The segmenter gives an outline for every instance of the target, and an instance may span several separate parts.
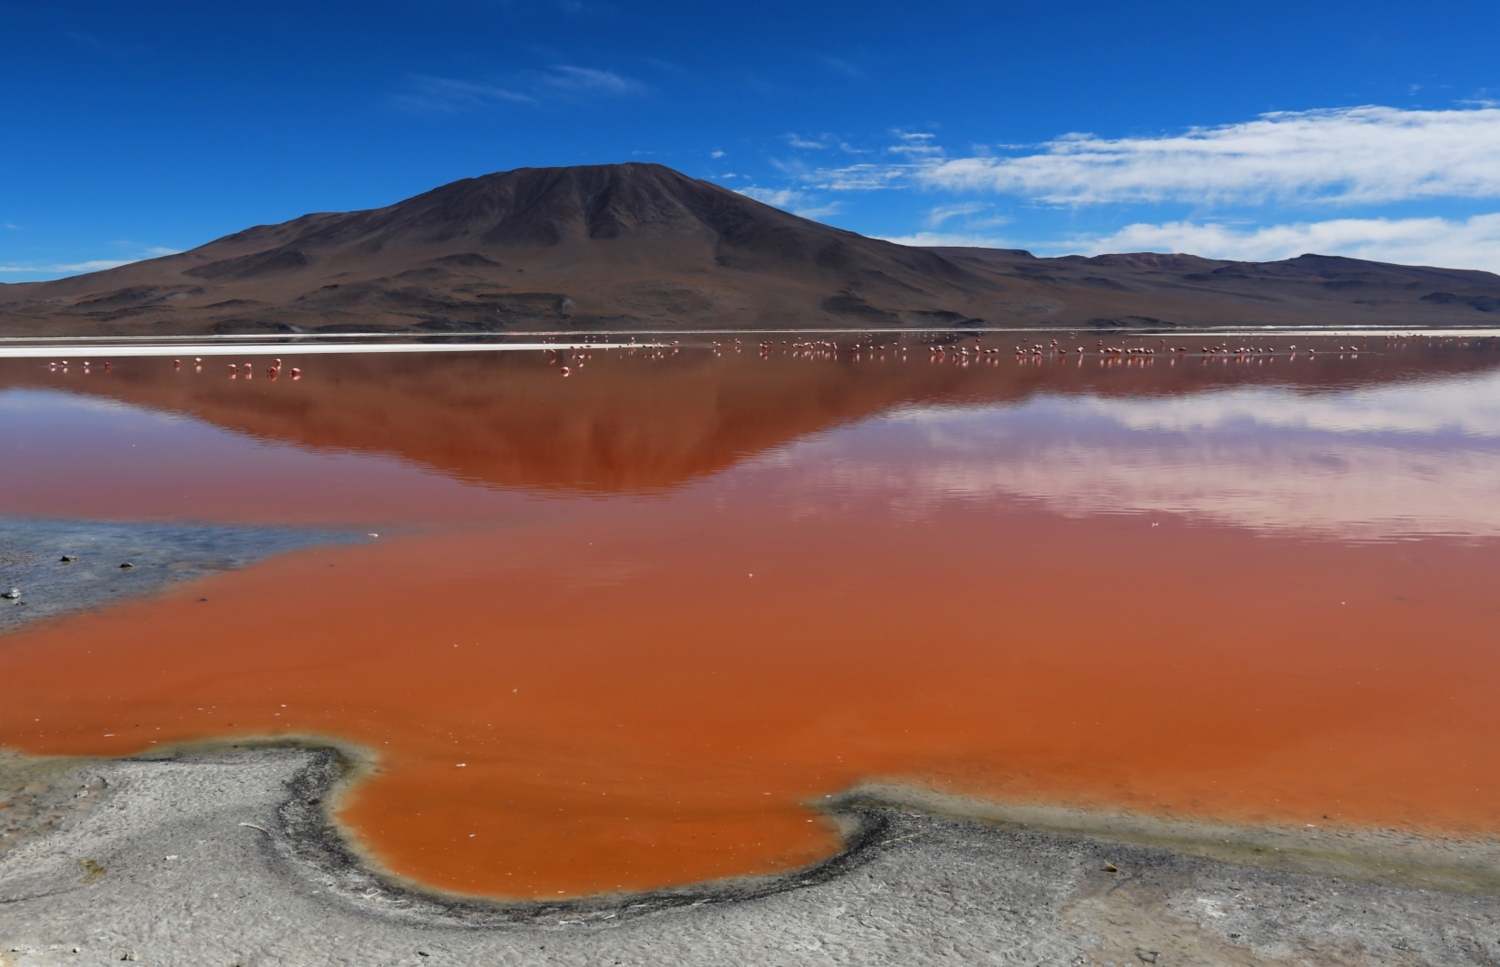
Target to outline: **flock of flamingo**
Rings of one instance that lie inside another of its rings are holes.
[[[1092,351],[1081,344],[1066,347],[1057,339],[1023,338],[1012,353],[1019,363],[1063,362],[1072,359],[1098,358],[1100,366],[1150,364],[1158,358],[1179,359],[1197,358],[1204,362],[1266,363],[1278,358],[1311,360],[1320,357],[1357,358],[1362,351],[1371,352],[1370,340],[1381,336],[1363,336],[1358,343],[1322,346],[1262,344],[1232,345],[1226,342],[1202,343],[1196,351],[1186,345],[1170,345],[1167,338],[1155,337],[1156,346],[1113,344],[1098,339]],[[755,344],[762,359],[770,359],[779,355],[799,359],[825,361],[908,361],[911,349],[925,346],[930,363],[949,363],[963,367],[981,363],[997,364],[1011,353],[997,346],[985,346],[983,336],[933,343],[920,339],[876,342],[874,333],[868,333],[844,345],[833,339],[761,339]],[[1383,336],[1384,350],[1403,348],[1416,341],[1430,347],[1468,347],[1485,341],[1494,346],[1497,337],[1477,334],[1470,338],[1413,334]],[[632,347],[623,354],[653,360],[665,360],[681,353],[680,343],[674,340],[671,345]],[[548,349],[551,364],[567,361],[559,370],[564,377],[576,372],[592,354],[560,355],[560,349]],[[743,353],[747,346],[743,339],[711,340],[706,347],[713,357]]]
[[[830,361],[908,361],[910,349],[925,345],[930,363],[949,363],[964,367],[980,363],[998,364],[1004,356],[1013,355],[1018,363],[1064,362],[1073,359],[1097,358],[1101,366],[1116,364],[1149,364],[1160,356],[1173,361],[1196,357],[1203,361],[1268,362],[1280,357],[1316,359],[1318,355],[1357,358],[1361,351],[1370,351],[1371,336],[1363,336],[1357,344],[1318,347],[1297,345],[1204,343],[1195,352],[1187,345],[1169,345],[1166,338],[1155,337],[1157,346],[1108,344],[1100,338],[1091,351],[1081,344],[1066,347],[1059,340],[1024,337],[1010,353],[998,346],[985,346],[982,335],[941,342],[896,337],[895,341],[877,342],[872,332],[843,345],[832,339],[760,339],[756,344],[762,360],[781,355],[796,359]],[[1499,337],[1478,333],[1468,337],[1424,334],[1384,335],[1382,350],[1403,349],[1415,343],[1430,348],[1470,348],[1485,344],[1494,348]],[[583,347],[550,347],[544,350],[550,363],[564,378],[580,372],[594,354]],[[654,362],[670,359],[682,353],[680,339],[665,343],[634,345],[619,352]],[[745,342],[738,339],[710,341],[706,348],[716,357],[744,352]],[[254,363],[227,363],[228,378],[250,380],[256,375]],[[278,356],[265,371],[265,378],[274,381],[281,377],[284,362]],[[65,359],[48,362],[49,372],[68,374],[71,364]],[[94,363],[85,359],[81,364],[83,375],[94,373]],[[292,366],[287,373],[292,380],[302,379],[302,369]],[[203,357],[193,357],[193,370],[202,373]],[[113,362],[102,362],[103,373],[113,372]],[[183,359],[173,359],[174,370],[182,370]]]
[[[252,379],[254,375],[254,364],[247,362],[242,364],[228,363],[228,379]],[[48,366],[49,372],[66,374],[70,372],[70,362],[66,359],[49,361]],[[273,381],[279,379],[283,366],[283,361],[278,356],[266,370],[266,377]],[[292,380],[301,380],[303,371],[298,367],[291,367],[287,373]],[[200,374],[203,370],[203,357],[193,357],[193,370]],[[90,375],[93,371],[93,365],[91,361],[86,360],[81,363],[83,375]],[[173,358],[173,371],[181,371],[183,364],[181,358]],[[113,373],[113,362],[105,361],[102,365],[104,373]]]

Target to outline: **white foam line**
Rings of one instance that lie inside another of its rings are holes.
[[[662,348],[662,344],[646,343],[517,343],[505,344],[483,343],[441,344],[389,343],[361,345],[223,345],[219,344],[143,345],[139,344],[91,345],[79,348],[83,353],[66,353],[80,363],[86,358],[91,362],[124,357],[262,356],[293,356],[334,354],[464,352],[503,352],[565,350],[569,351]],[[51,346],[0,346],[0,358],[28,358],[61,359],[66,348]]]
[[[957,326],[948,328],[843,328],[821,329],[791,328],[635,330],[594,330],[590,337],[629,337],[769,335],[921,335],[960,332],[1002,335],[1035,333],[1116,338],[1159,338],[1166,335],[1186,339],[1213,336],[1264,336],[1291,335],[1337,337],[1367,336],[1500,338],[1500,328],[1479,326],[1454,328],[1325,328],[1313,326],[1265,326],[1111,329],[1040,327]],[[219,334],[199,336],[0,336],[0,344],[92,345],[157,344],[171,340],[194,340],[193,345],[209,346],[217,342],[249,344],[274,341],[286,347],[314,344],[323,340],[429,339],[486,337],[492,339],[514,338],[516,334],[502,332],[449,334],[435,333],[396,333],[375,331],[352,333]],[[525,334],[532,338],[577,337],[578,332],[546,331]],[[480,343],[481,348],[504,348],[495,343]],[[637,342],[623,345],[645,346],[658,344]]]

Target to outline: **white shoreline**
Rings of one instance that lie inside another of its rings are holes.
[[[643,894],[506,906],[452,905],[407,894],[357,869],[328,868],[305,858],[283,808],[319,752],[295,749],[243,749],[162,759],[84,760],[53,775],[58,819],[0,856],[0,963],[13,967],[108,967],[123,960],[160,964],[235,963],[451,967],[473,964],[698,967],[770,963],[793,967],[975,963],[1075,964],[1190,963],[1201,965],[1386,964],[1470,965],[1500,961],[1500,896],[1442,892],[1227,863],[1089,833],[1020,828],[1011,820],[952,818],[909,805],[860,807],[879,832],[850,865],[806,882],[793,875],[775,892],[705,894],[669,902]]]
[[[409,343],[377,343],[352,345],[302,344],[192,344],[144,345],[120,343],[82,346],[89,353],[89,361],[104,362],[105,358],[150,357],[315,355],[349,354],[561,351],[578,351],[663,348],[663,343],[538,343],[484,343],[431,344]],[[0,346],[0,358],[25,358],[58,359],[67,346],[51,345],[43,346]]]

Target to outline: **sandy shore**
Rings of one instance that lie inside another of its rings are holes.
[[[1490,964],[1500,961],[1500,900],[1492,891],[1493,856],[1483,844],[1441,843],[1343,831],[1293,850],[1272,845],[1292,832],[1242,830],[1223,847],[1262,866],[1205,858],[1208,840],[1228,829],[1045,810],[962,819],[951,812],[974,805],[904,793],[905,803],[881,802],[901,790],[862,789],[832,807],[855,844],[845,856],[790,877],[715,884],[693,889],[541,905],[456,902],[405,890],[361,866],[322,819],[321,799],[340,772],[334,752],[304,749],[250,749],[153,760],[42,760],[12,755],[0,760],[0,787],[9,802],[0,859],[0,965],[140,963],[196,965],[683,964]],[[1310,876],[1292,868],[1343,862],[1346,875]],[[1446,892],[1393,884],[1426,877],[1469,892]],[[1173,835],[1177,849],[1144,843]],[[1095,824],[1092,835],[1062,827]]]

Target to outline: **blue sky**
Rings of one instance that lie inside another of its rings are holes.
[[[1151,250],[1270,260],[1309,251],[1500,270],[1500,4],[1484,3],[847,3],[634,3],[581,0],[414,0],[343,5],[268,0],[254,4],[11,3],[0,8],[0,281],[46,278],[195,246],[244,227],[318,211],[378,207],[458,178],[522,166],[653,160],[840,227],[896,240],[1024,247],[1040,253]]]

